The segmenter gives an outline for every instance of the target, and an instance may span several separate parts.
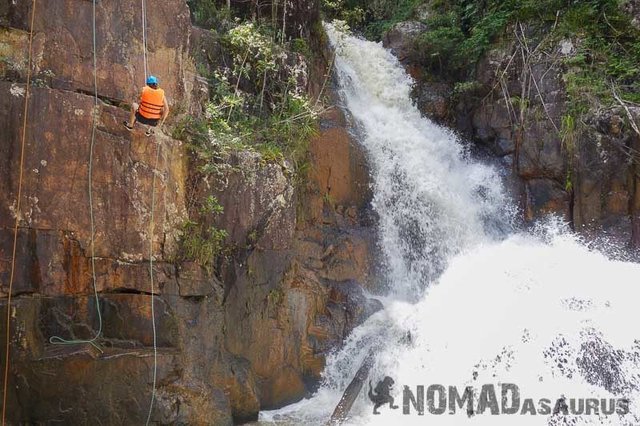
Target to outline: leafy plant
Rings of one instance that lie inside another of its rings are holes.
[[[250,149],[261,153],[265,162],[281,162],[285,159],[293,160],[294,165],[303,163],[307,153],[308,140],[317,130],[317,112],[306,93],[307,68],[303,54],[309,50],[305,40],[296,39],[282,45],[271,27],[248,22],[238,24],[221,37],[222,44],[231,59],[230,67],[217,70],[213,73],[209,102],[205,109],[205,129],[200,129],[194,134],[206,137],[195,137],[194,151],[203,159],[213,158],[222,151],[237,149]]]
[[[222,252],[224,248],[224,243],[228,235],[226,231],[219,229],[212,225],[208,226],[188,219],[182,226],[182,235],[180,240],[179,261],[192,260],[207,268],[211,268],[211,265]],[[204,200],[199,212],[202,217],[215,217],[223,213],[224,210],[215,197],[209,196]]]

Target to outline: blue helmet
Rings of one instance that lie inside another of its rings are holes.
[[[147,77],[146,83],[149,85],[154,84],[158,84],[158,80],[156,76],[151,75]]]

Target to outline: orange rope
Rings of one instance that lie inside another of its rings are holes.
[[[33,33],[36,5],[36,0],[32,0],[32,9],[29,33],[29,41],[28,64],[24,106],[20,161],[17,201],[15,213],[15,220],[13,246],[11,269],[8,291],[6,322],[6,342],[5,359],[2,412],[2,426],[5,426],[9,366],[10,348],[10,334],[11,308],[12,288],[14,279],[18,232],[22,191],[22,185],[24,161],[28,107],[32,64],[32,47]]]

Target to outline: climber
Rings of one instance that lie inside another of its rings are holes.
[[[139,104],[134,102],[132,105],[132,111],[129,121],[122,124],[131,132],[133,129],[136,121],[149,126],[145,134],[149,136],[154,133],[153,128],[157,126],[159,121],[162,127],[169,113],[169,107],[163,89],[158,88],[158,79],[154,76],[149,76],[146,81],[147,85],[142,90],[140,95]]]

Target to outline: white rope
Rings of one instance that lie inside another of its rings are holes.
[[[153,367],[152,392],[146,422],[145,424],[148,426],[150,422],[156,393],[157,377],[157,334],[155,316],[154,278],[153,263],[153,244],[154,222],[155,194],[156,173],[158,169],[160,154],[160,146],[157,145],[156,163],[153,171],[152,188],[152,194],[150,214],[149,243],[149,267],[151,290],[150,296],[151,304],[151,315],[153,335],[153,352],[154,356]],[[145,83],[148,76],[147,51],[146,24],[146,5],[145,0],[141,0],[142,18],[142,32],[143,60]]]
[[[89,159],[88,176],[88,191],[90,218],[90,252],[92,279],[97,314],[99,322],[99,326],[98,330],[92,339],[87,340],[75,339],[68,340],[57,336],[52,336],[49,340],[51,344],[71,345],[87,343],[92,345],[101,352],[103,351],[96,342],[100,338],[103,328],[103,323],[96,281],[95,256],[95,245],[94,241],[95,231],[95,224],[92,189],[93,185],[93,163],[98,111],[99,105],[98,96],[97,73],[96,9],[96,0],[93,0],[92,16],[93,20],[92,31],[93,35],[92,39],[93,43],[93,61],[94,105]]]
[[[143,55],[143,63],[145,83],[148,76],[147,57],[146,31],[146,5],[145,0],[141,0],[142,18],[142,33]]]
[[[160,145],[157,143],[157,149],[155,166],[153,170],[152,189],[152,193],[150,213],[149,244],[149,268],[151,287],[151,311],[153,334],[154,365],[153,370],[153,379],[152,392],[150,404],[146,422],[146,425],[149,425],[155,398],[157,375],[157,337],[155,317],[154,277],[153,264],[153,245],[154,223],[155,197],[155,191],[156,175],[158,168],[160,156]]]

